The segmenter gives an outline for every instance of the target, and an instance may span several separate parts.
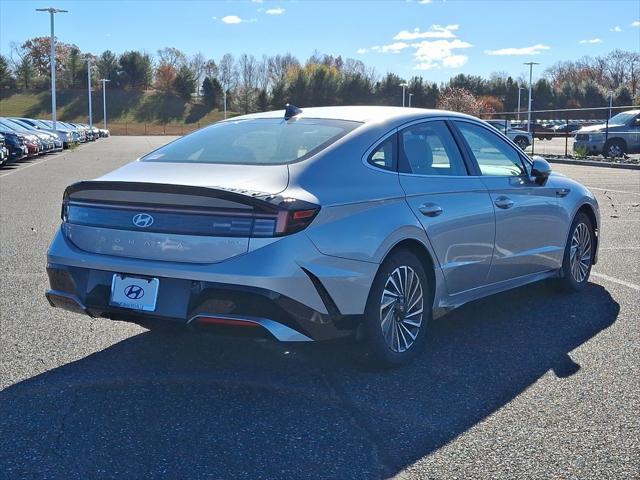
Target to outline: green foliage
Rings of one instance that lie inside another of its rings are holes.
[[[574,155],[578,158],[584,158],[588,155],[589,151],[587,146],[583,145],[580,145],[574,148]]]
[[[223,92],[222,87],[219,82],[217,78],[206,77],[203,82],[202,87],[202,103],[210,108],[218,107],[222,101]]]
[[[175,78],[174,83],[174,87],[176,94],[180,97],[185,100],[190,100],[192,95],[195,91],[196,87],[196,80],[193,74],[189,68],[185,64],[178,69]]]
[[[119,59],[121,71],[121,85],[133,89],[141,89],[148,88],[151,83],[152,77],[151,57],[147,54],[136,51],[129,51],[122,54]]]

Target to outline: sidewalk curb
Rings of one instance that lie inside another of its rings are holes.
[[[544,158],[551,163],[555,163],[575,165],[600,167],[615,168],[623,169],[640,170],[640,164],[635,164],[621,163],[593,161],[585,160],[559,159],[546,157]]]

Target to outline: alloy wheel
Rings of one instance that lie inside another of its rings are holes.
[[[619,144],[615,143],[614,143],[609,146],[608,151],[609,157],[614,158],[622,157],[623,155],[623,151]]]
[[[585,223],[579,223],[575,229],[572,237],[570,249],[570,263],[571,273],[575,281],[579,283],[583,282],[587,276],[591,265],[591,236],[589,228]]]
[[[390,349],[397,353],[405,352],[414,344],[422,324],[424,304],[424,297],[422,285],[419,276],[410,266],[399,266],[389,276],[385,284],[380,303],[380,319],[382,331],[385,341]]]

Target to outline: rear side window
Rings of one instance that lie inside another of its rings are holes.
[[[397,146],[396,135],[394,134],[380,144],[371,154],[368,159],[368,163],[374,166],[385,170],[396,171],[396,154]]]
[[[424,175],[455,176],[462,176],[467,174],[461,154],[447,126],[444,121],[432,121],[416,125],[403,130],[400,135],[400,172]]]
[[[360,125],[358,122],[328,119],[295,119],[287,121],[279,118],[272,119],[255,119],[220,122],[181,138],[143,157],[140,161],[228,164],[265,165],[287,164],[306,159],[327,147]]]
[[[478,125],[466,122],[455,121],[455,123],[469,146],[479,166],[482,175],[489,176],[520,176],[525,174],[525,172],[520,156],[516,150],[500,137],[487,129]]]

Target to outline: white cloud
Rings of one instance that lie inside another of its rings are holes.
[[[467,56],[455,53],[455,50],[473,47],[470,43],[457,39],[452,41],[446,40],[424,41],[412,44],[416,51],[414,55],[417,63],[414,69],[425,70],[444,67],[451,68],[458,68],[466,64],[468,60]]]
[[[428,4],[432,2],[432,0],[419,0],[419,3],[422,4]]]
[[[404,42],[396,42],[391,44],[380,46],[372,46],[371,50],[381,53],[399,53],[403,50],[409,47],[410,45]]]
[[[512,47],[495,50],[485,50],[484,54],[495,56],[509,56],[532,55],[538,55],[543,51],[548,50],[552,47],[542,44],[537,44],[532,46],[527,47],[517,48]]]
[[[620,26],[616,26],[612,28],[609,30],[612,32],[621,32],[622,30]]]
[[[640,21],[635,21],[631,23],[630,26],[635,27],[640,27]]]
[[[229,16],[222,17],[221,21],[224,23],[229,24],[237,24],[242,23],[243,20],[238,16],[234,15],[227,15]]]
[[[455,38],[456,36],[453,32],[459,29],[459,25],[456,24],[443,26],[437,24],[432,26],[426,31],[422,31],[418,28],[416,28],[412,31],[404,30],[400,31],[394,38],[394,40],[412,40],[424,38]]]
[[[264,0],[250,0],[253,2],[251,3],[256,3],[260,4],[263,3]]]
[[[368,52],[368,49],[364,48],[360,48],[355,52],[360,55],[365,54]]]
[[[603,42],[602,39],[598,38],[592,38],[594,39],[590,39],[580,40],[579,43],[582,44],[599,44]]]
[[[271,15],[279,15],[283,14],[286,10],[283,8],[270,8],[265,11],[266,14]]]
[[[244,19],[236,15],[230,15],[223,17],[220,19],[223,23],[231,25],[234,25],[242,23],[252,23],[258,21],[255,19]],[[216,16],[212,18],[216,19]]]

